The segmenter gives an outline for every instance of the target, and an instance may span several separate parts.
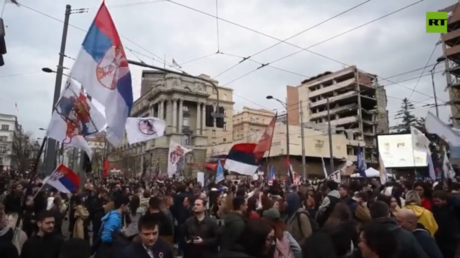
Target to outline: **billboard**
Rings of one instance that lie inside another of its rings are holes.
[[[389,135],[377,135],[378,145],[378,150],[382,160],[386,168],[409,167],[427,167],[427,154],[419,151],[413,150],[412,145],[412,139],[410,134],[393,134]]]

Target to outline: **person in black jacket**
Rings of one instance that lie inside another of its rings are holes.
[[[12,186],[12,190],[5,198],[3,202],[4,206],[4,210],[6,214],[10,217],[10,226],[14,227],[18,225],[19,225],[20,216],[21,216],[23,210],[22,207],[23,188],[21,184],[16,184]],[[12,221],[11,218],[15,218]]]
[[[24,244],[21,251],[20,258],[59,258],[60,254],[61,248],[64,242],[63,238],[54,232],[55,220],[53,212],[45,210],[41,212],[38,216],[38,226],[39,230],[37,234],[29,238]]]
[[[185,237],[187,240],[189,254],[184,254],[184,258],[192,258],[196,257],[207,258],[212,258],[216,257],[218,250],[218,226],[215,220],[211,218],[205,214],[206,205],[206,201],[202,199],[196,199],[194,203],[194,216],[188,219],[187,220],[184,225]]]
[[[374,221],[379,223],[383,225],[387,230],[391,232],[397,241],[398,245],[397,252],[394,258],[429,258],[429,257],[418,243],[413,234],[410,232],[402,228],[397,224],[395,220],[391,218],[390,210],[387,204],[380,201],[376,201],[371,205],[370,209],[371,217]]]
[[[398,224],[403,228],[413,233],[417,241],[423,249],[427,255],[431,258],[444,258],[444,257],[434,239],[429,232],[425,229],[423,225],[417,222],[418,219],[416,215],[412,210],[408,209],[402,209],[397,212],[396,217]]]
[[[149,208],[146,213],[156,220],[159,224],[160,228],[159,229],[160,234],[159,232],[161,238],[172,245],[173,243],[174,232],[173,231],[173,226],[172,222],[167,216],[161,209],[161,202],[162,202],[160,198],[155,196],[156,197],[151,197],[149,201]]]
[[[133,242],[127,247],[122,250],[116,258],[147,257],[173,258],[173,251],[170,245],[165,241],[158,237],[161,233],[160,224],[162,223],[155,218],[155,217],[150,214],[146,214],[140,218],[138,222],[138,226],[140,242]]]

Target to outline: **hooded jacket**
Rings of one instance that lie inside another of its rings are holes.
[[[425,228],[427,230],[430,232],[431,236],[434,236],[438,229],[438,226],[436,221],[434,218],[433,214],[428,210],[424,208],[414,204],[409,204],[404,207],[411,210],[416,214],[416,215],[418,219],[418,223],[421,223]]]
[[[397,258],[431,258],[424,251],[417,241],[412,233],[400,227],[393,219],[387,218],[376,219],[375,220],[385,226],[385,228],[394,234],[394,236],[398,243],[398,249],[394,257]]]
[[[115,210],[113,210],[109,212],[102,218],[101,237],[101,241],[104,243],[112,243],[113,239],[113,233],[121,231],[122,227],[122,217],[119,211]]]
[[[424,227],[421,223],[418,223],[417,227],[413,232],[414,235],[417,241],[423,249],[427,255],[431,258],[443,258],[443,255],[440,250],[435,240],[430,234]]]

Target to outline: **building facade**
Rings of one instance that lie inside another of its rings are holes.
[[[243,140],[247,142],[257,142],[272,119],[274,117],[275,113],[271,111],[263,109],[254,109],[247,107],[243,107],[243,111],[238,113],[233,116],[233,141],[238,141]]]
[[[159,161],[160,171],[167,171],[167,153],[171,143],[177,143],[194,150],[186,158],[188,164],[205,163],[206,146],[224,143],[232,140],[233,96],[233,89],[218,86],[217,90],[207,81],[212,79],[208,76],[203,74],[198,76],[204,80],[174,74],[155,71],[142,71],[141,97],[134,103],[131,116],[135,117],[146,116],[157,117],[166,121],[167,125],[165,136],[160,138],[143,143],[132,145],[125,143],[123,148],[131,155],[137,158],[138,170],[145,166],[151,170]],[[213,118],[212,113],[219,113],[224,114],[224,118]],[[219,96],[219,106],[217,109],[217,96]],[[217,86],[219,81],[211,81]]]
[[[457,7],[457,3],[438,11],[443,12],[448,12],[448,32],[441,35],[441,41],[443,49],[443,57],[437,59],[439,63],[443,61],[445,67],[446,83],[449,93],[451,112],[451,121],[454,128],[460,129],[460,11]],[[443,84],[440,88],[444,89],[446,88]]]
[[[321,125],[327,125],[329,113],[332,126],[338,131],[343,131],[348,141],[346,149],[348,156],[351,160],[356,160],[358,146],[364,146],[366,161],[370,163],[377,163],[378,159],[376,149],[376,135],[379,133],[386,133],[389,131],[388,124],[388,114],[386,110],[387,101],[385,89],[378,85],[377,76],[358,70],[356,66],[351,66],[336,72],[327,72],[303,81],[300,86],[287,86],[287,91],[288,121],[290,125],[300,125],[300,117],[303,116],[304,123],[311,123]]]
[[[18,119],[15,115],[5,114],[0,114],[0,170],[13,169],[17,169],[18,165],[16,161],[11,158],[13,148],[13,144],[15,144],[15,141],[20,141],[23,134],[22,126],[18,123]]]

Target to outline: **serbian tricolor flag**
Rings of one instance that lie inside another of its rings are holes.
[[[230,172],[238,173],[244,175],[253,176],[259,168],[258,161],[259,161],[255,156],[254,151],[257,145],[253,143],[240,143],[232,146],[232,147],[227,156],[224,167],[226,169]]]
[[[260,159],[264,157],[265,152],[270,150],[274,133],[275,125],[277,118],[277,114],[275,114],[275,115],[265,130],[258,142],[255,149],[254,150],[254,154],[256,158],[256,159]]]
[[[65,193],[70,193],[79,189],[80,184],[80,180],[77,174],[76,174],[69,168],[62,164],[58,166],[58,167],[52,174],[44,179],[44,182],[49,185],[53,187],[60,192]]]
[[[107,123],[107,140],[116,147],[120,146],[125,133],[125,125],[133,104],[133,93],[131,76],[125,52],[115,25],[107,8],[103,1],[92,24],[83,42],[82,47],[72,69],[70,77],[81,83],[91,97],[101,103],[105,108]]]

